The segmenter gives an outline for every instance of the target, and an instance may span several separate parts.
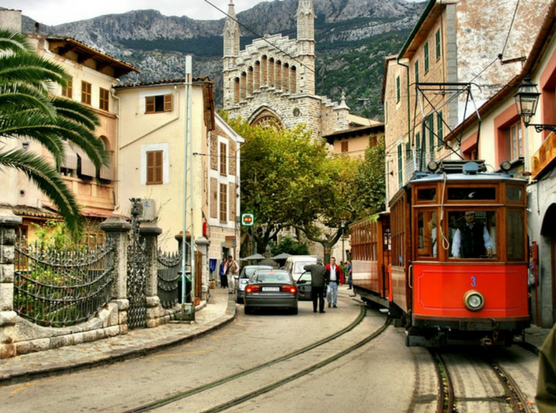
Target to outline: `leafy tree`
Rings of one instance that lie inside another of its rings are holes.
[[[376,145],[368,147],[365,152],[365,160],[360,166],[355,184],[358,189],[357,208],[361,217],[370,215],[385,210],[385,144],[384,139],[380,139]]]
[[[65,220],[71,233],[79,233],[83,225],[75,198],[56,169],[64,158],[63,141],[68,140],[84,150],[97,168],[108,163],[108,155],[101,141],[94,135],[95,127],[99,125],[99,120],[92,110],[77,102],[64,98],[55,97],[49,92],[54,85],[66,86],[69,77],[62,67],[38,55],[23,35],[0,29],[0,142],[4,143],[0,148],[0,166],[14,168],[23,172],[37,185],[40,190],[52,200]],[[5,149],[7,140],[25,136],[42,144],[54,156],[55,166],[39,155],[21,149]]]
[[[250,236],[254,238],[257,244],[257,252],[264,252],[270,240],[274,239],[281,229],[301,219],[306,220],[316,219],[313,213],[320,204],[319,194],[325,189],[329,182],[321,180],[319,164],[327,160],[327,150],[324,141],[313,141],[311,132],[301,125],[289,130],[262,126],[250,126],[244,119],[229,119],[224,112],[223,117],[234,130],[246,140],[241,151],[241,186],[242,212],[250,212],[255,214],[255,225],[250,230]]]
[[[290,237],[282,238],[280,243],[270,249],[273,255],[277,255],[283,253],[287,253],[293,255],[309,255],[309,250],[307,245],[299,242]]]

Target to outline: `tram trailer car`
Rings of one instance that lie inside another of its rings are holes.
[[[399,318],[406,329],[406,345],[435,346],[456,343],[491,345],[511,345],[513,338],[530,325],[527,278],[528,258],[526,228],[526,181],[515,178],[505,172],[487,173],[483,161],[429,163],[429,172],[418,172],[390,201],[390,213],[383,213],[352,225],[352,269],[355,293],[368,303],[378,304],[388,308],[391,315]],[[478,231],[471,237],[463,235],[470,220]],[[463,250],[464,239],[475,244]]]

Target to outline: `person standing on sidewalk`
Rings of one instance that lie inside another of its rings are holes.
[[[327,280],[327,276],[328,272],[320,260],[316,264],[312,264],[304,266],[304,271],[311,271],[311,294],[313,305],[313,312],[316,313],[317,311],[317,301],[320,313],[325,313],[324,306],[324,289],[326,288]]]
[[[327,293],[327,297],[328,307],[337,308],[337,302],[338,286],[343,284],[343,275],[340,266],[336,265],[336,261],[334,257],[331,257],[330,262],[326,267],[326,269],[329,273],[329,279]]]
[[[226,273],[226,260],[223,256],[221,263],[219,267],[220,285],[221,288],[227,288],[228,286],[227,278]]]
[[[234,284],[234,275],[237,274],[239,268],[237,262],[234,260],[232,255],[229,255],[225,267],[225,271],[227,279],[227,284],[228,290],[230,294],[233,294]]]
[[[352,270],[352,265],[351,261],[348,260],[347,263],[347,274],[348,290],[349,290],[353,289]]]

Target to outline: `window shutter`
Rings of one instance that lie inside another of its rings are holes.
[[[163,151],[151,151],[147,153],[147,185],[159,184],[163,184]]]
[[[172,97],[174,97],[170,94],[166,95],[164,95],[164,111],[167,112],[171,112],[173,109],[173,101]]]
[[[153,96],[148,96],[150,97],[146,97],[146,113],[151,113],[155,112],[155,97]]]

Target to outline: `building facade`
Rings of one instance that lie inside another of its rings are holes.
[[[297,24],[297,38],[293,40],[279,34],[269,35],[255,40],[243,50],[240,50],[240,27],[236,18],[233,0],[230,1],[223,33],[224,42],[223,65],[223,109],[229,112],[230,117],[247,119],[251,125],[273,123],[281,127],[290,128],[303,122],[317,139],[336,131],[349,129],[349,108],[344,102],[338,103],[315,94],[315,48],[314,25],[315,16],[312,0],[300,0],[296,14]]]

